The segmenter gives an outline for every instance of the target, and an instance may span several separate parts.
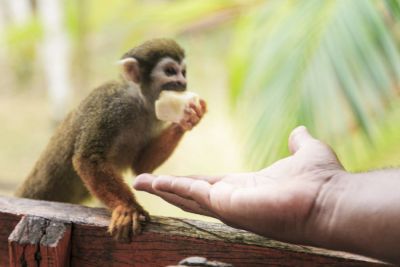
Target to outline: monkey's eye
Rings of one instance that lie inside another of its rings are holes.
[[[186,77],[186,70],[184,70],[186,69],[182,70],[182,73],[183,77]]]
[[[174,68],[170,67],[169,67],[165,69],[165,72],[167,76],[172,76],[177,74],[176,70]]]

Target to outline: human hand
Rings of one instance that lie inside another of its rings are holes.
[[[191,130],[194,126],[196,126],[206,112],[207,108],[206,106],[206,102],[202,99],[200,99],[199,104],[201,105],[195,105],[197,104],[191,102],[185,109],[184,111],[184,115],[180,122],[178,123],[179,127],[185,131]]]
[[[180,177],[166,176],[156,176],[148,174],[143,174],[137,177],[134,188],[158,195],[169,202],[187,211],[217,218],[229,225],[251,231],[266,236],[284,241],[307,243],[314,238],[314,230],[318,227],[316,219],[322,211],[320,207],[325,199],[324,191],[333,178],[345,172],[335,154],[328,146],[311,136],[304,127],[300,126],[293,131],[289,138],[289,148],[292,155],[276,162],[270,166],[258,172],[235,174],[229,174],[217,177],[213,176]]]

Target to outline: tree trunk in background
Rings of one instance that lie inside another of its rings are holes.
[[[27,23],[32,14],[31,13],[31,8],[30,1],[28,0],[17,0],[19,1],[12,0],[8,0],[8,4],[10,15],[11,21],[14,23],[18,25],[22,25]]]
[[[64,14],[61,0],[37,0],[37,9],[38,15],[43,25],[44,35],[43,43],[40,47],[43,58],[44,71],[47,82],[47,87],[51,108],[52,119],[56,122],[60,121],[65,115],[68,101],[71,97],[69,67],[70,49],[68,37],[64,25]]]

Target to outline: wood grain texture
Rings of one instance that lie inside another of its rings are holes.
[[[42,238],[40,244],[41,266],[50,266],[65,267],[70,266],[71,240],[71,223],[68,223],[56,221],[49,221],[46,230],[46,234]]]
[[[14,229],[18,223],[21,217],[21,216],[16,215],[8,213],[1,213],[0,216],[0,265],[1,267],[5,266],[9,266],[9,258],[8,243],[8,239],[10,234]]]
[[[268,239],[244,231],[231,228],[222,224],[197,221],[185,219],[158,217],[152,217],[152,222],[146,226],[143,234],[137,237],[129,244],[116,243],[106,232],[110,217],[107,210],[99,208],[90,208],[78,205],[4,197],[0,197],[0,229],[7,225],[9,229],[13,219],[18,220],[20,215],[32,215],[52,220],[72,223],[71,242],[71,266],[158,266],[175,265],[184,258],[191,256],[202,256],[211,259],[233,264],[235,267],[247,266],[384,266],[384,263],[367,258],[351,254],[289,244]],[[3,222],[3,218],[10,221]],[[4,251],[0,251],[1,256]]]
[[[10,267],[27,266],[40,266],[40,259],[39,244],[42,237],[44,233],[46,225],[46,220],[43,218],[27,216],[22,218],[11,234],[8,240],[9,248],[9,253]]]
[[[22,218],[8,238],[9,254],[9,264],[14,267],[21,266],[49,266],[60,267],[69,266],[70,256],[71,224],[57,221],[51,221],[41,217],[27,215]]]

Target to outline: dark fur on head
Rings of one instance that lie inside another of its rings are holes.
[[[121,59],[123,59],[131,57],[136,59],[139,63],[141,76],[144,83],[149,82],[150,73],[160,59],[166,57],[170,57],[180,63],[185,56],[185,52],[174,40],[170,39],[152,39],[132,49],[124,54]]]

